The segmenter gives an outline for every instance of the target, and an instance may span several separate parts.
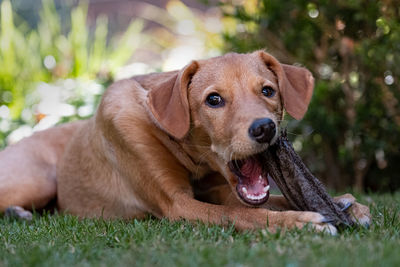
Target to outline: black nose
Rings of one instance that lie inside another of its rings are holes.
[[[251,125],[249,129],[249,136],[257,142],[260,143],[268,143],[272,140],[276,133],[276,126],[274,122],[271,119],[267,118],[264,118],[260,119],[256,119]]]

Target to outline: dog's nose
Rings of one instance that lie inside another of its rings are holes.
[[[268,143],[272,140],[276,133],[276,126],[274,122],[271,119],[267,118],[264,118],[260,119],[256,119],[251,125],[249,129],[249,136],[257,142],[260,143]]]

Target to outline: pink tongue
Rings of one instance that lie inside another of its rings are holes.
[[[245,161],[241,168],[241,172],[244,177],[243,177],[241,182],[242,184],[246,189],[248,194],[255,195],[260,195],[264,193],[264,187],[268,185],[267,181],[263,176],[260,180],[260,174],[262,177],[262,171],[261,167],[258,163],[257,160],[250,158]]]

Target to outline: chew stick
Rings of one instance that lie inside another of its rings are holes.
[[[282,132],[276,143],[269,148],[263,155],[266,168],[284,196],[295,210],[306,211],[313,211],[322,214],[336,225],[347,225],[349,226],[353,224],[347,214],[343,210],[348,207],[341,207],[337,204],[333,202],[322,183],[311,173],[294,150],[289,140],[287,139],[286,132]]]

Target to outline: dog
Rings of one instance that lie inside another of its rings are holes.
[[[281,228],[301,228],[308,224],[318,231],[336,232],[336,228],[319,213],[304,211],[293,211],[283,196],[270,195],[268,175],[255,155],[267,149],[277,139],[279,126],[285,111],[296,119],[301,119],[307,110],[313,91],[314,81],[310,72],[304,68],[282,64],[264,50],[247,54],[232,53],[210,59],[193,61],[179,71],[143,75],[116,82],[107,89],[94,116],[88,120],[69,123],[36,133],[7,148],[0,153],[0,211],[20,210],[41,209],[56,198],[57,209],[81,217],[121,218],[125,219],[142,218],[150,214],[160,218],[165,217],[172,221],[182,219],[222,225],[234,224],[237,229],[254,229],[267,227],[271,231]],[[356,202],[353,196],[347,194],[334,200],[352,205],[349,211],[354,221],[366,225],[370,223],[371,217],[368,207]]]

